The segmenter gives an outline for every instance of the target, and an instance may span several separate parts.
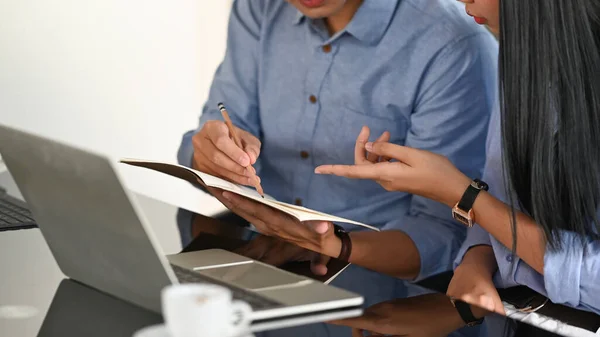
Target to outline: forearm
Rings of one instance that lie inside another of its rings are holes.
[[[485,271],[486,275],[490,275],[491,278],[498,268],[497,264],[492,247],[488,245],[480,245],[472,247],[468,250],[458,268],[470,267],[468,268],[480,268]]]
[[[349,260],[349,262],[374,271],[396,277],[411,280],[416,278],[419,273],[420,267],[420,256],[417,247],[407,234],[400,231],[391,230],[380,232],[353,232],[349,234],[352,242],[352,251]],[[337,237],[332,237],[328,244],[324,245],[320,253],[337,258],[341,250],[341,242]]]
[[[513,244],[513,236],[511,226],[511,214],[509,206],[494,197],[486,192],[482,192],[475,201],[473,208],[477,223],[495,238],[507,247],[512,248]],[[516,212],[517,233],[516,231],[517,243],[516,254],[530,266],[543,275],[546,241],[545,236],[540,228],[533,219],[521,212]]]
[[[378,272],[399,278],[412,280],[416,278],[419,273],[420,267],[420,255],[416,246],[410,237],[403,232],[394,230],[379,232],[356,232],[350,234],[352,242],[352,252],[350,258],[350,262],[372,270]]]

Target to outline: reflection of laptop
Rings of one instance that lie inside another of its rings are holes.
[[[221,284],[232,290],[235,298],[247,301],[253,308],[253,329],[273,328],[360,315],[363,298],[359,295],[324,284],[306,277],[300,276],[222,249],[212,249],[175,255],[166,257],[161,253],[155,237],[133,198],[123,186],[112,164],[107,158],[27,133],[0,126],[0,149],[7,166],[30,208],[62,272],[69,277],[99,290],[156,312],[160,312],[160,290],[167,285],[182,282],[205,282]]]
[[[348,267],[349,263],[334,258],[330,259],[327,265],[327,273],[323,275],[315,275],[310,268],[311,263],[308,259],[313,255],[304,254],[298,257],[302,253],[309,253],[310,251],[295,246],[275,237],[267,237],[242,225],[212,218],[180,209],[180,214],[186,213],[185,220],[178,220],[190,222],[182,225],[189,228],[192,222],[195,229],[194,240],[183,251],[189,252],[212,249],[223,249],[273,266],[303,276],[328,284],[332,281]],[[269,251],[263,248],[266,243],[263,239],[267,239],[271,247],[275,247],[275,251]],[[281,248],[283,246],[293,249],[293,254],[286,255]],[[172,261],[178,257],[171,257]]]
[[[53,337],[57,336],[66,337],[104,337],[131,336],[137,331],[147,326],[159,324],[163,321],[161,315],[128,303],[69,279],[65,279],[61,281],[39,331],[36,337]]]

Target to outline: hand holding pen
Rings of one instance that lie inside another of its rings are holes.
[[[222,115],[229,130],[229,132],[235,143],[241,150],[243,147],[242,141],[238,135],[234,126],[223,103],[218,103],[218,107]],[[255,177],[255,183],[254,185],[259,194],[264,198],[264,192],[260,183],[260,179],[257,175],[256,171],[251,164],[246,167]]]
[[[193,168],[212,175],[217,176],[242,185],[255,186],[262,195],[262,188],[260,188],[260,181],[253,167],[260,153],[261,143],[258,138],[247,132],[232,125],[233,133],[224,121],[212,120],[205,123],[199,132],[192,137],[193,151],[193,159],[192,164]],[[237,143],[232,137],[239,139]]]

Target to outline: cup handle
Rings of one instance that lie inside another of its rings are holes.
[[[232,311],[233,315],[228,336],[231,337],[236,337],[240,336],[244,332],[250,333],[249,329],[251,321],[250,317],[253,310],[251,306],[247,303],[243,301],[237,300],[232,301]]]

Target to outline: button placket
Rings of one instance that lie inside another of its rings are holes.
[[[310,183],[314,168],[311,164],[310,153],[313,149],[313,145],[314,141],[313,137],[315,129],[317,126],[317,118],[323,103],[319,97],[323,83],[333,60],[333,46],[328,44],[317,46],[313,45],[313,59],[310,66],[307,70],[305,85],[305,93],[307,102],[304,107],[304,117],[303,121],[296,130],[296,145],[300,155],[299,162],[295,176],[293,189],[294,203],[298,205],[304,204],[304,200],[308,195],[308,191],[310,187]]]

